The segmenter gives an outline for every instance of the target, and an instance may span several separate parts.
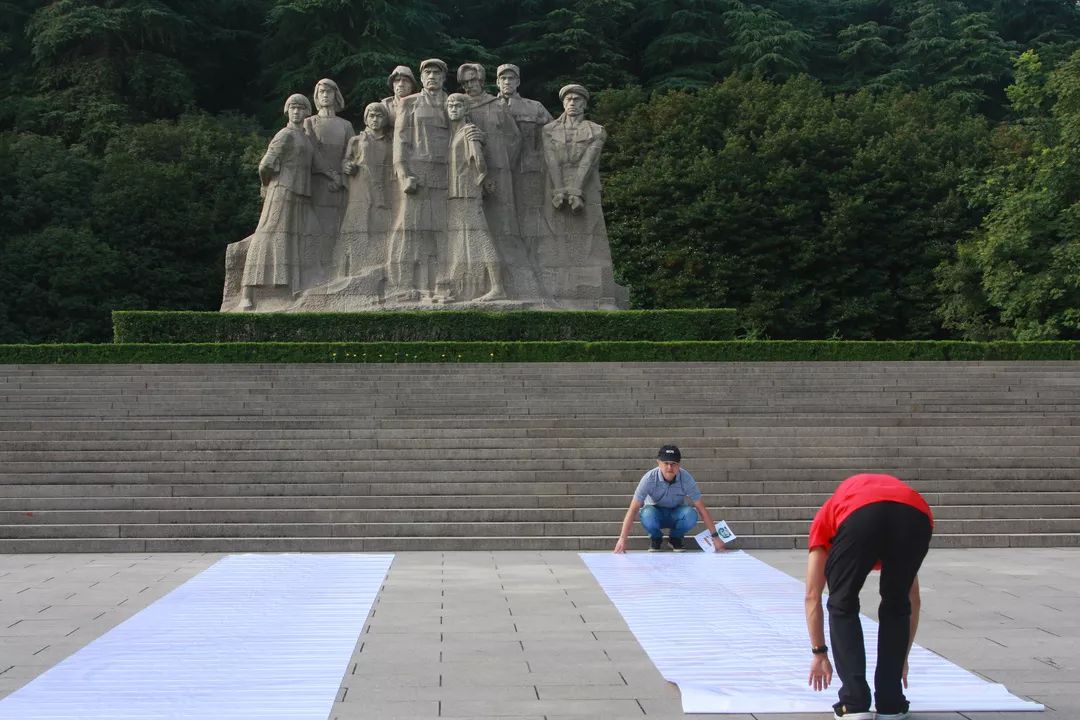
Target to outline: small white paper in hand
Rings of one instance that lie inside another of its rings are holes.
[[[708,552],[716,552],[710,530],[706,529],[694,536],[696,541],[703,551]],[[715,527],[715,531],[719,535],[719,539],[725,543],[732,541],[737,537],[724,520],[716,521]]]

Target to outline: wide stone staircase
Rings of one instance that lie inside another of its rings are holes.
[[[0,366],[0,552],[313,551],[491,549],[610,549],[637,481],[662,443],[677,442],[715,517],[726,519],[748,548],[803,546],[812,514],[842,478],[862,470],[895,473],[925,494],[936,514],[935,546],[1077,546],[1080,537],[1080,362],[821,363],[460,364]]]

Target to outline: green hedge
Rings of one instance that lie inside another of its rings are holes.
[[[613,340],[674,341],[731,340],[736,334],[738,313],[731,309],[691,309],[683,310],[595,311],[440,311],[336,313],[282,313],[264,314],[207,312],[113,311],[114,343],[267,342],[365,342]]]
[[[169,364],[174,363],[210,363],[477,362],[709,362],[732,361],[935,361],[964,360],[1080,360],[1080,342],[996,342],[984,343],[943,341],[881,342],[843,341],[726,341],[718,342],[534,342],[320,343],[264,343],[0,345],[0,364],[123,363]]]

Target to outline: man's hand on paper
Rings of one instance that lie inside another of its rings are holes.
[[[816,691],[820,691],[828,688],[831,683],[832,675],[832,667],[826,652],[812,655],[809,679],[809,686]]]

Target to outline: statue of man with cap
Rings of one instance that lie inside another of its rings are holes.
[[[403,99],[417,92],[417,84],[412,70],[408,66],[399,65],[389,74],[388,84],[394,94],[385,98],[381,102],[388,111],[390,127],[393,127]]]
[[[499,90],[499,99],[514,120],[521,135],[521,147],[515,168],[514,195],[518,224],[522,238],[530,255],[535,257],[536,247],[544,232],[543,207],[546,203],[543,176],[544,153],[542,138],[542,128],[552,121],[552,116],[541,102],[522,97],[518,92],[521,75],[520,67],[510,63],[498,66],[496,82]]]
[[[681,466],[681,452],[676,445],[663,445],[657,455],[657,467],[651,469],[641,478],[622,524],[620,535],[614,548],[614,553],[623,553],[636,515],[650,538],[649,552],[661,551],[664,528],[669,530],[669,542],[674,552],[682,552],[684,548],[684,537],[697,523],[700,515],[708,528],[715,528],[714,523],[703,501],[701,492],[693,476]],[[712,537],[715,550],[720,551],[726,547],[714,530]]]
[[[506,293],[513,300],[540,300],[540,287],[532,262],[522,242],[516,211],[514,173],[520,152],[521,136],[517,124],[505,105],[484,90],[485,70],[480,63],[465,63],[458,68],[457,80],[469,98],[469,118],[484,134],[485,155],[488,163],[489,190],[483,201],[485,216],[506,270]]]
[[[389,74],[388,83],[394,94],[381,100],[381,104],[387,109],[387,131],[392,141],[396,119],[399,113],[404,99],[417,92],[417,84],[412,70],[407,66],[399,65]],[[396,173],[392,173],[388,189],[389,216],[392,223],[399,215],[402,203],[402,196],[401,185]]]
[[[565,113],[543,127],[543,144],[549,185],[544,213],[548,228],[537,249],[537,263],[542,272],[546,292],[567,306],[577,309],[618,309],[622,304],[619,299],[626,291],[615,284],[609,242],[602,210],[599,159],[606,137],[604,127],[583,118],[590,95],[586,88],[577,83],[562,87],[559,94]]]
[[[445,255],[448,184],[448,159],[451,136],[444,86],[447,70],[447,64],[439,59],[427,59],[420,64],[421,92],[402,98],[394,129],[393,163],[402,194],[400,198],[401,205],[389,245],[386,295],[398,300],[417,301],[424,296],[431,298],[440,272],[439,257]]]

